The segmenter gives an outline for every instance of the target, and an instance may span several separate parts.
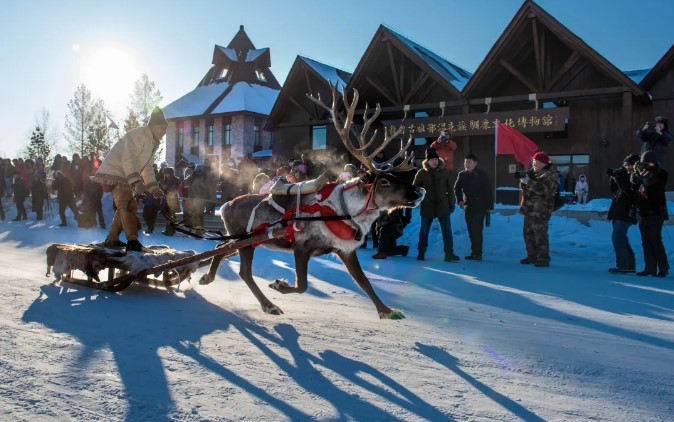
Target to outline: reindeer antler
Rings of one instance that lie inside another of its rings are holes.
[[[346,111],[346,117],[342,118],[338,112],[337,84],[330,84],[332,95],[332,106],[328,107],[320,98],[307,93],[308,98],[329,112],[336,130],[350,154],[371,171],[404,171],[412,168],[413,153],[408,159],[406,151],[413,143],[411,136],[404,148],[392,158],[383,163],[374,164],[373,158],[386,148],[388,144],[402,132],[403,125],[390,135],[385,128],[384,133],[384,141],[368,156],[367,149],[376,141],[377,129],[367,141],[366,137],[371,125],[377,118],[382,110],[378,103],[372,116],[368,117],[368,108],[367,103],[363,114],[364,124],[359,134],[352,127],[353,120],[359,98],[358,90],[353,89],[354,94],[351,102],[349,103],[346,93],[342,96]],[[352,130],[359,143],[357,148],[349,138]],[[394,161],[404,155],[405,159],[397,165],[391,165]]]

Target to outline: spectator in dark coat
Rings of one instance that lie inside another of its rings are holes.
[[[610,177],[610,189],[612,196],[611,204],[608,211],[607,220],[612,221],[612,242],[616,258],[616,266],[608,269],[610,273],[624,274],[635,272],[635,255],[628,240],[628,231],[630,226],[636,224],[636,206],[638,198],[638,186],[630,182],[630,178],[634,170],[634,165],[639,159],[639,155],[633,154],[626,157],[621,168],[617,169],[610,169],[606,172]]]
[[[379,251],[372,257],[375,259],[385,259],[389,256],[394,256],[398,255],[407,256],[409,250],[409,246],[403,245],[397,245],[397,239],[402,236],[404,229],[406,225],[404,221],[402,209],[395,209],[383,214],[376,222],[375,227],[375,236],[379,239],[377,250]]]
[[[27,213],[24,204],[24,202],[29,192],[26,188],[23,179],[18,171],[15,170],[13,177],[13,182],[14,200],[16,207],[17,211],[17,215],[14,221],[21,221],[22,219],[27,220]]]
[[[76,207],[72,184],[68,178],[64,176],[63,172],[57,170],[55,177],[55,179],[52,184],[52,189],[57,192],[57,196],[59,208],[59,214],[61,221],[60,227],[68,226],[65,214],[66,208],[70,208],[74,215],[76,220],[79,220],[79,213]]]
[[[468,260],[481,260],[483,251],[483,228],[486,214],[493,209],[493,202],[494,202],[492,185],[486,172],[477,167],[478,157],[472,153],[465,156],[464,163],[464,170],[459,173],[454,186],[454,191],[458,204],[464,210],[467,229],[471,243],[471,254],[464,258]]]
[[[162,202],[161,208],[164,213],[168,214],[171,218],[175,219],[176,215],[180,210],[178,195],[178,189],[181,181],[176,177],[174,168],[168,167],[163,170],[163,179],[160,183],[160,188],[164,191],[166,195]],[[169,236],[174,236],[175,230],[168,220],[165,229],[162,234]]]
[[[47,189],[45,181],[46,179],[46,174],[44,171],[40,171],[37,176],[33,181],[31,185],[32,211],[36,213],[36,217],[37,221],[43,220],[44,201],[49,199],[49,195]]]
[[[455,199],[449,171],[445,167],[445,165],[434,148],[427,148],[425,154],[426,158],[422,164],[422,168],[416,174],[412,185],[422,187],[427,191],[420,208],[421,220],[417,260],[424,260],[428,244],[428,237],[433,219],[437,218],[440,224],[444,245],[445,261],[456,262],[461,259],[454,254],[450,215],[454,211]]]
[[[670,144],[672,143],[673,137],[668,128],[668,121],[665,117],[659,116],[654,119],[654,122],[648,122],[640,129],[636,133],[637,138],[642,142],[640,153],[642,154],[647,151],[654,151],[659,168],[665,169],[667,154]]]
[[[550,260],[548,231],[550,219],[554,208],[554,198],[558,183],[558,178],[556,173],[553,169],[548,155],[543,152],[536,152],[533,157],[533,164],[526,177],[521,179],[520,186],[523,196],[523,201],[519,212],[524,215],[523,234],[527,253],[527,257],[519,261],[523,264],[533,264],[537,267],[549,267]]]
[[[204,219],[205,207],[208,202],[209,189],[207,175],[202,165],[197,165],[192,175],[187,178],[184,183],[187,188],[188,186],[188,195],[189,199],[188,203],[190,208],[189,212],[190,224],[191,226],[199,231],[204,229]]]
[[[667,277],[669,266],[667,256],[662,239],[662,228],[665,220],[669,218],[666,202],[665,191],[668,175],[666,171],[659,166],[656,152],[648,151],[641,156],[641,161],[636,165],[637,170],[632,176],[632,182],[639,186],[638,215],[639,228],[641,235],[645,266],[643,271],[637,272],[638,277],[651,275],[661,277]]]
[[[86,222],[85,227],[94,227],[96,224],[96,217],[98,216],[99,225],[101,229],[106,229],[105,219],[102,206],[103,188],[101,184],[88,180],[83,186],[83,206],[84,214],[83,218]]]

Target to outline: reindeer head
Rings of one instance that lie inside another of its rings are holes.
[[[414,170],[413,159],[413,153],[408,156],[407,151],[414,141],[411,135],[405,146],[401,148],[399,152],[389,159],[377,164],[373,159],[386,148],[388,144],[402,132],[403,127],[390,134],[384,128],[384,139],[368,156],[367,151],[375,142],[378,136],[376,129],[368,141],[366,138],[371,125],[378,117],[381,110],[380,105],[376,103],[375,112],[369,118],[367,103],[363,117],[364,123],[359,134],[352,127],[353,120],[359,98],[359,93],[355,88],[350,104],[345,93],[343,100],[346,111],[346,117],[341,116],[338,112],[338,104],[337,85],[331,85],[332,97],[332,104],[329,108],[321,99],[308,94],[308,98],[329,112],[336,130],[349,153],[361,163],[367,170],[359,173],[360,181],[371,189],[373,202],[380,208],[385,209],[400,207],[415,207],[422,201],[426,190],[414,186],[398,177],[394,173]],[[358,141],[359,147],[354,145],[350,138],[352,134]]]

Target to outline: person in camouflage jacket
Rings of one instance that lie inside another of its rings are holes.
[[[520,184],[523,196],[522,204],[519,212],[524,215],[523,234],[527,253],[527,257],[519,261],[523,264],[533,264],[537,267],[548,267],[550,262],[548,231],[549,223],[554,207],[554,199],[557,188],[558,180],[556,172],[552,170],[549,156],[543,152],[538,152],[533,155],[532,168],[527,173],[527,177],[521,179]]]

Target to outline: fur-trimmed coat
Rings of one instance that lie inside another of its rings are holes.
[[[520,186],[523,192],[523,201],[519,213],[535,217],[550,218],[554,208],[554,199],[558,184],[558,177],[556,172],[552,170],[551,165],[547,164],[541,171],[535,173],[535,177],[530,177],[526,184],[520,182]]]
[[[440,159],[438,165],[435,169],[431,168],[428,164],[428,160],[423,160],[422,167],[416,174],[413,183],[414,186],[426,189],[426,195],[421,203],[420,210],[421,216],[427,218],[435,218],[448,215],[454,211],[455,203],[455,198],[452,184],[450,178],[450,172],[446,169],[444,161]]]
[[[116,143],[105,157],[95,175],[90,179],[103,184],[118,184],[123,183],[132,186],[138,181],[142,181],[151,193],[153,188],[158,189],[158,185],[153,168],[154,156],[160,141],[155,140],[149,126],[142,126],[129,131]]]

